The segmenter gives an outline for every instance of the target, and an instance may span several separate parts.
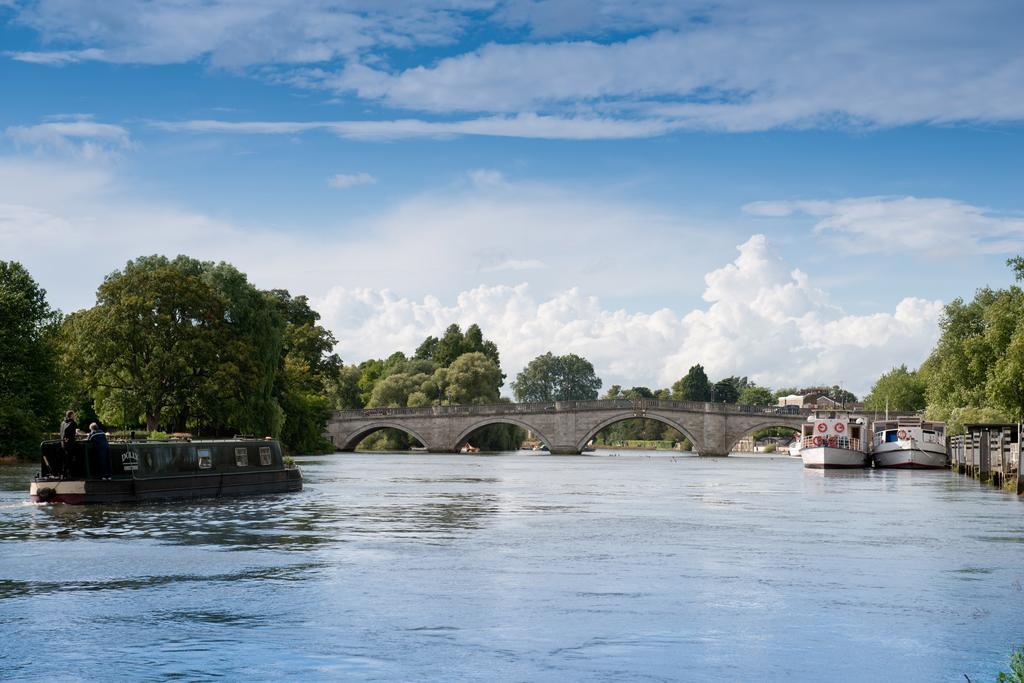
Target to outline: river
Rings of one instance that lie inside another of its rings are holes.
[[[705,459],[630,451],[618,456],[350,454],[298,458],[307,482],[301,494],[139,506],[38,506],[25,503],[31,466],[0,464],[0,679],[241,679],[499,681],[647,680],[742,681],[924,681],[991,681],[1024,636],[1024,500],[948,472],[860,471],[831,473],[803,469],[798,459],[762,456]]]

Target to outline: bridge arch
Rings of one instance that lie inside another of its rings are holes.
[[[614,415],[603,420],[586,432],[584,437],[576,445],[577,451],[582,452],[583,448],[603,429],[615,423],[631,419],[649,419],[658,421],[671,427],[685,436],[692,445],[694,452],[699,453],[703,447],[703,442],[695,437],[691,431],[679,422],[672,419],[656,413],[646,413],[638,414],[632,410]]]
[[[475,422],[464,429],[455,440],[453,444],[453,450],[458,451],[472,433],[481,428],[497,424],[513,424],[533,433],[541,441],[551,447],[552,443],[539,429],[529,423],[518,418],[505,415],[495,415],[486,417]]]
[[[773,428],[781,428],[799,432],[803,423],[795,424],[791,421],[775,419],[768,419],[754,424],[748,427],[744,427],[745,431],[737,435],[733,434],[729,436],[728,451],[731,453],[738,443],[747,435],[764,429]]]
[[[357,430],[344,437],[344,442],[336,446],[342,451],[354,451],[357,445],[364,439],[371,434],[382,429],[390,428],[407,433],[418,441],[425,447],[431,448],[431,444],[426,441],[418,432],[398,422],[390,421],[377,421],[362,426]]]

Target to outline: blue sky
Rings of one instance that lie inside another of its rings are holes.
[[[893,363],[920,364],[934,342],[941,305],[987,284],[1002,286],[1011,280],[1004,261],[1024,248],[1021,160],[1024,156],[1024,54],[1018,35],[1024,10],[1006,2],[801,3],[494,0],[380,2],[180,0],[173,2],[0,1],[0,257],[23,261],[64,311],[89,306],[102,276],[142,253],[181,253],[235,263],[262,287],[285,287],[312,297],[349,363],[406,349],[452,322],[479,322],[500,347],[510,376],[539,352],[578,352],[592,359],[605,382],[665,386],[698,361],[715,377],[743,373],[771,386],[839,381],[861,393]]]

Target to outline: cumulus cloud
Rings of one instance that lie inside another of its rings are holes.
[[[1024,249],[1024,217],[1017,215],[1003,215],[986,208],[947,198],[889,197],[874,196],[836,200],[768,201],[750,203],[742,208],[752,215],[776,218],[804,214],[815,218],[814,232],[837,240],[848,253],[895,253],[912,256],[930,255],[949,256],[966,253],[996,254],[1015,253]]]
[[[532,358],[547,351],[579,353],[592,360],[606,383],[667,386],[698,361],[715,377],[741,373],[771,386],[840,381],[859,393],[893,363],[919,364],[934,342],[941,302],[906,297],[890,311],[851,313],[850,301],[836,300],[776,254],[764,235],[743,242],[734,261],[715,268],[731,238],[726,231],[691,229],[683,221],[634,206],[565,194],[555,189],[512,182],[415,197],[346,231],[321,230],[313,243],[309,235],[241,226],[169,203],[146,199],[124,183],[111,165],[0,158],[0,254],[24,263],[50,294],[51,303],[66,311],[92,304],[94,290],[106,274],[143,253],[179,254],[235,263],[261,288],[281,287],[310,295],[339,340],[339,351],[349,363],[402,350],[409,352],[427,335],[440,333],[449,323],[478,323],[501,348],[504,370],[513,376]],[[668,279],[650,276],[650,244],[663,253],[686,254],[690,264],[709,264],[703,279],[703,304],[699,298],[701,271],[690,268]],[[655,298],[674,302],[671,306],[643,306]],[[522,254],[525,244],[545,260]]]
[[[109,157],[131,149],[134,145],[129,132],[121,126],[96,122],[87,117],[73,116],[66,120],[58,120],[30,126],[12,126],[5,129],[4,135],[19,147],[80,157],[88,160]]]
[[[707,308],[692,311],[683,317],[684,332],[678,350],[667,359],[662,377],[666,379],[683,374],[693,363],[702,362],[712,375],[745,374],[772,386],[843,382],[863,393],[881,372],[904,361],[912,366],[922,361],[937,337],[937,322],[943,303],[910,297],[899,302],[894,311],[867,315],[847,315],[840,304],[812,284],[805,273],[792,267],[774,253],[763,235],[756,235],[739,247],[740,256],[732,263],[709,273],[705,279]]]
[[[853,316],[774,253],[764,235],[756,235],[740,246],[736,260],[707,274],[704,298],[709,305],[680,315],[666,307],[649,313],[606,309],[598,298],[573,287],[549,297],[537,296],[528,285],[479,287],[461,293],[448,305],[433,295],[417,301],[386,290],[334,288],[315,303],[340,340],[339,351],[350,360],[378,357],[396,348],[410,353],[426,335],[438,335],[451,321],[465,326],[477,322],[501,350],[504,370],[512,376],[534,357],[548,351],[581,354],[591,360],[607,384],[667,386],[686,373],[691,364],[702,363],[713,378],[744,374],[763,384],[774,386],[840,382],[862,394],[880,373],[899,363],[919,364],[934,344],[942,302],[910,297],[901,300],[893,311]]]
[[[366,172],[360,172],[352,174],[336,174],[328,178],[327,183],[330,187],[337,189],[345,189],[361,185],[376,184],[377,178]]]

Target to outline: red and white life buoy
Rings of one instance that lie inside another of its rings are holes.
[[[840,433],[844,431],[845,427],[844,423],[838,422],[840,423],[836,423],[835,428],[834,426],[835,431]]]
[[[903,440],[907,439],[908,435],[906,431],[904,430],[899,430],[898,434],[898,438],[902,440]]]
[[[822,444],[822,438],[819,436],[815,436],[813,440],[813,442],[816,447],[820,447]]]
[[[828,428],[827,424],[824,422],[820,422],[817,426],[817,430],[822,433],[826,432]]]
[[[828,445],[831,447],[836,447],[838,443],[838,439],[837,437],[833,435],[828,438]]]

